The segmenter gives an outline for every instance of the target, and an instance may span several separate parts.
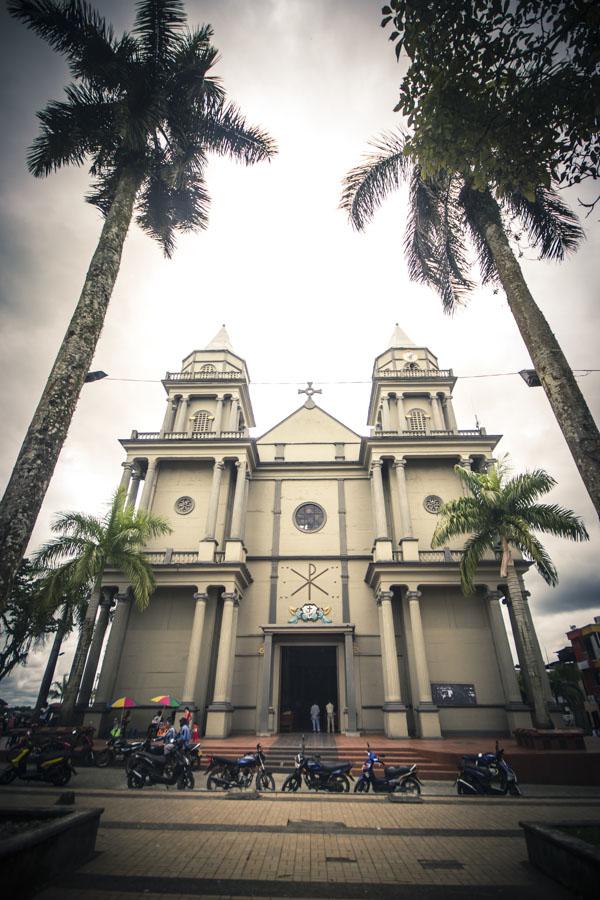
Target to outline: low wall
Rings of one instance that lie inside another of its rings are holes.
[[[592,827],[600,828],[600,822],[570,822],[546,823],[524,822],[519,823],[524,830],[530,862],[544,873],[573,891],[580,897],[588,898],[597,897],[600,880],[600,852],[598,848],[570,834],[560,830],[563,825],[568,829]]]

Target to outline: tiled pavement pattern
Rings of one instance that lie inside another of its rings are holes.
[[[536,900],[572,897],[529,866],[519,820],[600,819],[600,799],[531,797],[518,800],[432,796],[421,804],[388,802],[387,797],[343,797],[301,795],[291,798],[281,794],[244,801],[194,792],[183,794],[161,790],[138,792],[77,790],[76,807],[104,806],[95,858],[37,896],[42,900],[115,900],[206,897],[382,898],[500,900]],[[2,803],[33,805],[55,799],[56,791],[4,790]]]

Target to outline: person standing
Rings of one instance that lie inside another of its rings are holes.
[[[313,732],[320,732],[320,709],[318,704],[314,703],[310,709],[310,715],[312,724],[312,728]]]
[[[325,709],[327,716],[327,733],[334,733],[335,730],[334,725],[334,715],[335,709],[333,704],[330,700],[326,705]]]

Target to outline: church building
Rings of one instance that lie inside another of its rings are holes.
[[[531,724],[531,711],[522,701],[501,608],[503,592],[495,553],[481,563],[474,595],[464,596],[460,586],[461,539],[440,550],[430,546],[441,503],[460,496],[464,489],[453,467],[458,463],[481,472],[491,463],[499,437],[482,429],[458,429],[451,396],[456,380],[451,369],[441,369],[429,348],[416,346],[398,326],[374,363],[366,435],[358,434],[316,403],[310,382],[301,406],[258,438],[250,435],[254,422],[246,362],[234,352],[224,326],[207,346],[184,357],[180,372],[168,372],[163,381],[168,404],[160,432],[133,432],[121,442],[126,453],[121,484],[129,502],[166,518],[173,532],[148,544],[146,551],[157,585],[147,610],[137,610],[123,572],[107,571],[84,683],[93,686],[103,641],[105,649],[93,703],[85,719],[104,729],[108,703],[125,694],[144,706],[156,694],[169,692],[194,711],[194,718],[206,737],[223,738],[233,732],[261,735],[310,729],[310,705],[334,704],[336,731],[347,734],[383,732],[391,738],[500,734]],[[533,623],[529,620],[537,655],[538,672],[551,699]],[[148,723],[148,709],[137,711],[139,728]],[[516,560],[520,579],[529,564]]]

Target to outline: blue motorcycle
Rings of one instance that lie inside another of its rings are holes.
[[[504,752],[496,741],[495,751],[473,755],[466,755],[462,757],[456,782],[457,791],[459,795],[505,795],[521,796],[516,774],[504,758]]]
[[[354,780],[351,771],[353,765],[352,761],[339,761],[329,764],[321,762],[320,755],[306,756],[304,745],[295,758],[295,771],[287,777],[283,783],[282,792],[296,792],[300,789],[303,780],[308,789],[318,791],[323,790],[336,793],[349,792],[350,779]]]
[[[260,744],[257,744],[256,752],[246,754],[236,759],[218,756],[214,756],[210,759],[207,771],[207,790],[228,790],[234,788],[244,789],[251,786],[253,779],[255,779],[256,790],[275,790],[275,783],[272,775],[265,767],[265,755]]]
[[[383,762],[385,754],[377,754],[367,745],[368,755],[362,767],[361,773],[354,788],[354,792],[368,792],[372,789],[374,793],[405,793],[420,796],[422,784],[416,772],[416,764],[408,766],[386,766]],[[377,764],[383,767],[383,777],[378,777],[373,770]]]

